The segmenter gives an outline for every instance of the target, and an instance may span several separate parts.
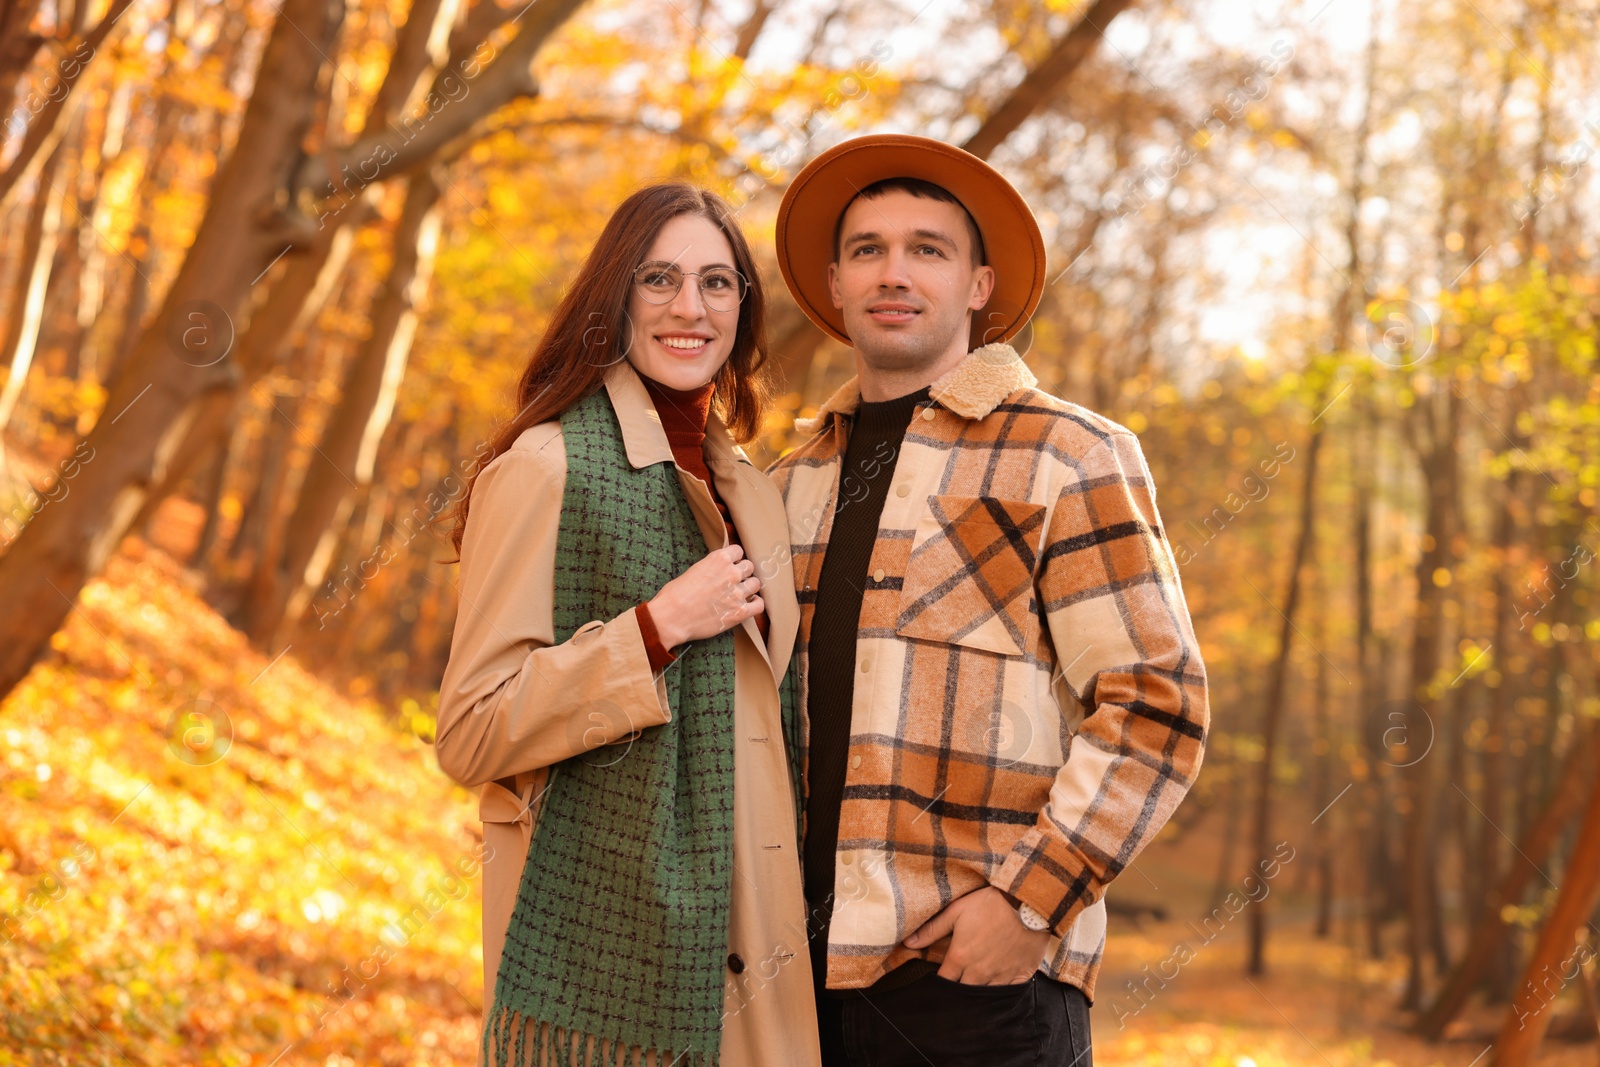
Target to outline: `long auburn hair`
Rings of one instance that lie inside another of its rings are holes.
[[[509,448],[525,429],[555,418],[602,386],[608,367],[625,358],[632,334],[627,309],[633,285],[633,274],[668,221],[687,214],[702,217],[716,225],[731,245],[736,269],[748,280],[748,290],[739,308],[736,337],[730,355],[714,379],[714,407],[736,442],[745,443],[757,434],[770,393],[765,332],[765,295],[756,261],[729,205],[717,194],[680,181],[650,185],[628,196],[614,212],[554,312],[549,327],[534,349],[517,386],[517,412],[495,430],[456,508],[456,522],[450,538],[459,556],[468,516],[472,487],[482,469]]]

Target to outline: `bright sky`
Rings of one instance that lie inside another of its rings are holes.
[[[1237,169],[1250,175],[1259,193],[1244,211],[1209,229],[1200,252],[1225,282],[1222,295],[1197,312],[1201,340],[1237,347],[1256,357],[1264,356],[1273,319],[1285,313],[1283,293],[1294,290],[1313,216],[1325,218],[1328,200],[1336,188],[1297,189],[1291,176],[1268,167],[1252,172],[1244,159]],[[1165,26],[1179,64],[1224,50],[1269,57],[1291,46],[1299,59],[1331,50],[1352,76],[1344,117],[1353,124],[1360,102],[1356,73],[1369,30],[1370,0],[1292,0],[1252,3],[1247,9],[1226,0],[1197,0],[1183,17],[1190,21]],[[960,48],[951,48],[947,26],[967,7],[958,0],[904,0],[900,8],[916,14],[873,27],[870,13],[855,25],[864,58],[875,44],[888,44],[891,67],[920,66],[927,56],[940,55],[939,75],[951,83],[991,62],[1005,44],[995,35],[988,39],[963,37]],[[1149,41],[1149,14],[1137,9],[1113,22],[1103,47],[1156,86],[1193,105],[1196,119],[1221,101],[1187,101],[1181,86],[1164,83],[1180,78],[1182,70],[1156,68],[1144,54]],[[790,65],[808,44],[816,7],[785,12],[800,32],[782,33],[769,26],[752,61],[757,68]],[[1275,77],[1268,92],[1293,92],[1291,74]],[[1033,205],[1048,229],[1053,215],[1046,204]],[[1343,265],[1342,251],[1317,249],[1334,264]],[[1119,227],[1103,228],[1101,242],[1115,243]],[[1070,15],[1080,5],[1052,3]],[[1051,263],[1052,279],[1068,264]]]

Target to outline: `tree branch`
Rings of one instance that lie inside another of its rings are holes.
[[[758,0],[750,16],[739,28],[733,55],[741,61],[746,61],[768,19],[773,14],[774,6],[762,0]]]
[[[980,127],[961,147],[984,160],[1051,95],[1061,87],[1093,52],[1111,21],[1133,4],[1136,0],[1096,0],[1077,23],[1025,77],[1005,100],[984,121]]]
[[[485,39],[475,43],[462,34],[446,66],[438,70],[423,98],[427,109],[422,116],[402,118],[398,129],[392,121],[365,132],[352,144],[336,147],[322,157],[303,160],[294,187],[322,190],[318,209],[321,214],[339,210],[370,184],[398,175],[426,161],[511,100],[537,95],[538,86],[532,70],[532,61],[549,36],[582,4],[584,0],[537,0],[522,13],[520,32],[491,60],[494,49]],[[492,23],[499,5],[481,3],[472,15]]]
[[[56,69],[56,79],[49,88],[44,102],[29,125],[17,157],[0,177],[0,213],[8,209],[24,179],[33,179],[42,163],[54,150],[65,128],[63,118],[74,90],[119,18],[131,6],[132,0],[115,0],[105,16],[87,36],[63,43]]]

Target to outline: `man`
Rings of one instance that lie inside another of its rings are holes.
[[[1026,325],[1045,284],[1044,242],[1026,202],[999,174],[968,153],[928,138],[888,135],[852,139],[821,155],[797,175],[780,206],[776,235],[780,268],[799,306],[828,334],[855,347],[857,375],[796,428],[813,435],[769,470],[785,495],[799,604],[805,807],[803,860],[824,1065],[1091,1065],[1088,1014],[1105,939],[1104,890],[1168,819],[1200,768],[1209,715],[1204,670],[1146,462],[1133,433],[1099,414],[1046,394],[1008,341]]]

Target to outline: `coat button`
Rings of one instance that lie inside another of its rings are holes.
[[[882,568],[879,568],[874,571],[873,577],[875,581],[880,583],[884,580],[885,572]]]
[[[853,755],[850,760],[850,765],[852,769],[859,768],[862,761],[860,755]]]
[[[922,419],[930,421],[936,416],[933,408],[931,405],[922,412]]]
[[[869,671],[870,661],[862,661],[860,668],[861,672],[865,673]]]
[[[745,963],[740,955],[736,953],[728,955],[727,965],[730,971],[735,974],[741,974],[745,969]]]
[[[909,483],[901,483],[896,489],[896,495],[902,498],[907,496],[910,491]]]

